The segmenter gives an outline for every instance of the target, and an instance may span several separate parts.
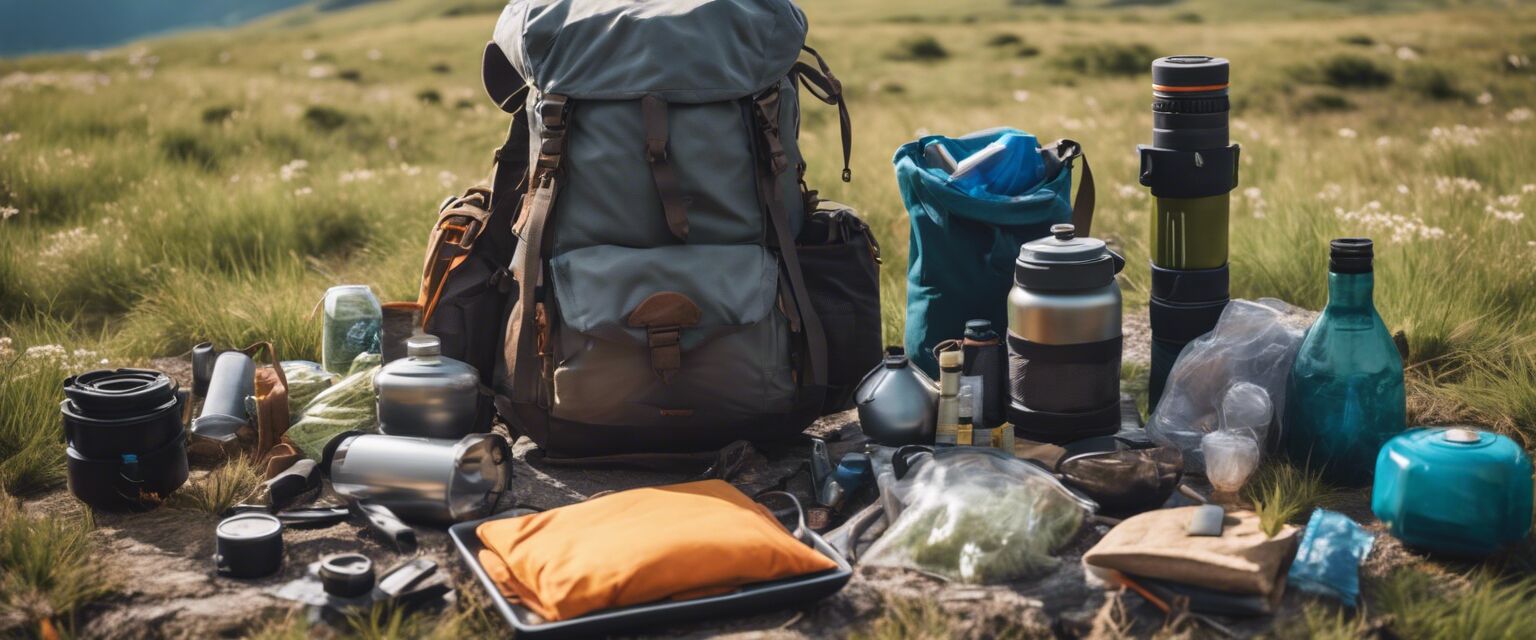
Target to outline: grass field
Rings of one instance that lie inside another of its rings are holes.
[[[1133,310],[1146,304],[1149,196],[1136,182],[1136,144],[1150,139],[1148,62],[1152,56],[1195,52],[1221,55],[1233,61],[1233,139],[1243,145],[1242,185],[1233,193],[1232,266],[1234,297],[1275,296],[1313,309],[1325,304],[1326,240],[1347,234],[1377,239],[1377,306],[1408,346],[1412,422],[1482,424],[1536,448],[1536,443],[1536,212],[1536,8],[1525,3],[1473,2],[1130,0],[1064,3],[1017,0],[805,0],[811,37],[847,87],[855,125],[854,183],[838,181],[836,114],[814,102],[805,107],[803,136],[813,188],[862,210],[884,245],[885,339],[898,343],[902,328],[907,224],[888,161],[897,146],[924,133],[958,134],[999,124],[1083,142],[1100,183],[1096,234],[1113,240],[1131,259],[1122,283]],[[328,285],[367,282],[386,299],[413,299],[426,229],[441,198],[483,178],[507,122],[479,90],[478,60],[500,6],[493,0],[399,0],[335,12],[303,8],[233,31],[189,34],[100,52],[0,60],[0,488],[21,497],[62,482],[62,450],[55,429],[59,379],[83,368],[178,354],[204,339],[232,346],[270,338],[287,358],[318,358],[320,329],[306,316]],[[1391,629],[1416,636],[1528,631],[1535,622],[1500,608],[1536,605],[1534,582],[1480,574],[1460,610],[1434,586],[1399,580],[1378,587],[1374,602],[1456,615],[1465,626],[1443,626],[1430,614],[1397,617]],[[1313,633],[1350,633],[1353,617],[1322,612],[1303,621]],[[62,617],[93,592],[74,590],[42,615]]]

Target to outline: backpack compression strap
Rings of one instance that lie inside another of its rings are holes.
[[[561,162],[564,151],[570,111],[569,102],[565,96],[545,94],[538,103],[538,115],[542,133],[538,158],[533,170],[530,193],[514,228],[519,241],[512,260],[512,271],[517,283],[518,295],[512,316],[508,323],[505,346],[508,356],[510,394],[512,402],[529,403],[538,401],[541,388],[542,354],[538,343],[539,295],[543,279],[543,258],[546,248],[545,229],[559,189]]]

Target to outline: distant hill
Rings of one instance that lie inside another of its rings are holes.
[[[236,25],[273,12],[305,3],[310,0],[0,0],[0,56],[52,51],[88,49],[116,45],[149,35],[192,28],[221,27]]]

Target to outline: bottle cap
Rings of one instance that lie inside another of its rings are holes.
[[[441,354],[441,346],[439,337],[429,334],[422,334],[412,336],[406,340],[407,352],[408,357],[424,357],[437,356]]]
[[[1229,82],[1230,64],[1227,59],[1202,55],[1176,55],[1156,59],[1151,65],[1152,79],[1155,88],[1172,91],[1189,91],[1195,89],[1214,90],[1207,88],[1219,87],[1224,90]]]
[[[886,354],[883,363],[886,368],[897,369],[907,366],[909,360],[905,353],[904,347],[899,346],[889,346],[886,350]]]
[[[1334,273],[1347,274],[1372,273],[1373,269],[1373,241],[1367,238],[1340,238],[1331,241],[1330,247],[1329,270]]]
[[[992,327],[991,321],[984,319],[974,319],[966,322],[964,338],[975,341],[988,341],[998,338]]]
[[[938,359],[940,367],[946,369],[960,368],[963,363],[963,359],[962,352],[958,350],[945,351],[940,353]]]

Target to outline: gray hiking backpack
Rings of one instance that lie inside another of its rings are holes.
[[[446,202],[433,233],[423,280],[426,330],[443,337],[444,353],[476,364],[495,392],[498,411],[511,426],[557,456],[715,449],[735,440],[778,440],[798,434],[819,416],[849,407],[852,387],[881,358],[877,247],[866,226],[847,208],[819,200],[804,184],[805,165],[798,145],[799,85],[840,112],[845,181],[851,136],[840,85],[817,53],[805,47],[806,19],[790,0],[514,0],[503,12],[485,56],[484,81],[493,101],[514,116],[508,140],[498,152],[492,186]]]

